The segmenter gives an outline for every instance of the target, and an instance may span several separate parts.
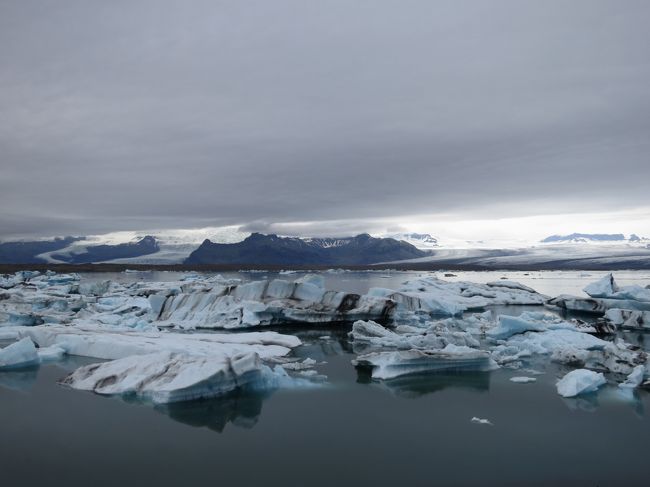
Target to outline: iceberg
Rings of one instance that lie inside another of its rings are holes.
[[[637,365],[633,370],[627,377],[625,382],[619,384],[619,387],[625,389],[635,389],[641,385],[645,377],[646,369],[644,365]]]
[[[365,347],[372,348],[392,348],[402,350],[417,349],[428,350],[445,348],[448,344],[464,346],[478,347],[481,343],[469,333],[464,331],[452,331],[442,322],[433,322],[426,328],[413,327],[406,325],[400,325],[393,331],[380,325],[373,321],[359,321],[354,322],[352,330],[348,335],[353,342],[355,352]]]
[[[223,353],[206,356],[197,356],[169,351],[139,356],[131,356],[105,363],[94,364],[81,367],[64,379],[62,383],[75,389],[90,391],[105,395],[127,395],[158,404],[162,404],[221,396],[237,389],[242,389],[248,386],[262,388],[273,385],[273,380],[268,380],[274,373],[267,367],[262,364],[259,356],[255,353],[236,354],[231,356]]]
[[[205,292],[182,293],[168,297],[162,307],[157,324],[161,326],[179,326],[183,328],[217,328],[230,329],[296,323],[326,323],[348,321],[359,319],[386,319],[390,317],[394,304],[390,299],[326,290],[323,287],[324,282],[321,276],[309,275],[292,282],[278,279],[270,281],[255,281],[239,285],[217,285]]]
[[[590,284],[583,289],[585,293],[594,298],[604,298],[626,300],[631,300],[645,302],[650,302],[650,289],[644,288],[639,285],[619,287],[611,273],[600,280]]]
[[[505,322],[499,316],[499,324],[492,330],[487,330],[486,335],[502,338],[508,336],[508,338],[497,340],[497,344],[491,351],[493,359],[501,365],[517,362],[522,359],[538,355],[550,355],[553,361],[569,365],[625,374],[629,374],[636,365],[647,363],[647,354],[619,339],[614,342],[603,340],[590,334],[590,330],[578,323],[566,322],[541,313],[523,313],[517,318],[508,317]]]
[[[555,329],[566,329],[575,330],[575,325],[570,323],[564,322],[551,315],[544,314],[544,313],[535,312],[533,313],[522,313],[519,317],[515,317],[501,314],[498,318],[498,326],[486,331],[486,336],[494,340],[504,340],[509,338],[514,335],[524,333],[528,331],[543,331]]]
[[[481,284],[459,281],[455,282],[447,281],[433,277],[426,277],[407,281],[397,290],[378,288],[371,288],[368,294],[377,297],[388,298],[397,304],[396,313],[413,312],[444,316],[458,316],[468,310],[479,310],[492,305],[541,305],[549,298],[530,288],[516,282],[508,281],[492,282],[485,284]]]
[[[461,346],[447,345],[443,350],[416,350],[381,352],[375,352],[359,356],[351,362],[359,369],[370,370],[372,379],[391,379],[405,375],[442,372],[482,372],[494,370],[499,367],[492,359],[489,352]]]
[[[603,374],[585,369],[579,369],[567,373],[561,380],[556,383],[557,393],[564,397],[574,397],[583,394],[594,392],[607,382]]]
[[[604,317],[605,321],[619,328],[638,330],[645,330],[650,329],[650,311],[638,311],[625,309],[614,308],[606,310]]]
[[[0,350],[0,370],[5,370],[21,368],[37,365],[41,362],[36,348],[33,342],[28,338],[24,338]]]
[[[610,309],[620,309],[642,311],[650,311],[650,290],[637,285],[620,287],[616,283],[611,273],[599,280],[586,286],[583,290],[591,297],[587,298],[565,295],[561,295],[547,301],[547,305],[567,310],[603,314]]]

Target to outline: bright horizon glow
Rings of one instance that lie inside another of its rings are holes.
[[[634,234],[644,237],[650,236],[650,208],[640,208],[634,210],[599,213],[581,213],[489,219],[466,219],[452,215],[425,215],[383,219],[322,221],[316,222],[283,222],[258,226],[253,224],[178,229],[146,229],[138,231],[120,231],[89,235],[78,245],[99,244],[115,244],[137,240],[146,235],[155,235],[166,244],[198,244],[207,239],[217,242],[230,243],[241,241],[252,232],[273,233],[283,236],[318,237],[345,237],[367,232],[375,236],[383,236],[395,233],[427,233],[438,239],[442,247],[493,247],[508,248],[533,245],[549,235],[579,233],[621,233],[627,236]],[[21,240],[30,240],[27,236]]]

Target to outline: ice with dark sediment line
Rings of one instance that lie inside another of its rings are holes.
[[[231,329],[292,323],[324,323],[348,321],[359,319],[386,319],[390,317],[394,304],[391,300],[372,296],[361,296],[357,294],[326,290],[322,276],[309,275],[292,282],[278,279],[267,281],[257,281],[236,285],[217,285],[203,292],[181,293],[167,298],[162,308],[157,322],[158,326],[179,326],[185,328],[216,328]]]

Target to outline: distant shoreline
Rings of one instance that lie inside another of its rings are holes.
[[[557,262],[545,264],[485,266],[486,265],[433,262],[336,266],[310,265],[249,265],[227,264],[202,264],[198,265],[180,264],[115,264],[111,263],[91,264],[0,264],[0,274],[9,274],[25,270],[45,271],[50,270],[61,273],[78,272],[122,272],[126,270],[147,271],[166,271],[185,272],[189,271],[206,272],[232,272],[258,270],[271,272],[284,270],[307,271],[323,271],[333,269],[340,269],[354,271],[379,271],[386,270],[409,271],[546,271],[637,271],[650,270],[650,262],[641,262],[639,266],[631,267],[629,262],[622,264],[596,265],[592,262],[586,262],[582,265],[578,262],[572,261],[558,267]]]

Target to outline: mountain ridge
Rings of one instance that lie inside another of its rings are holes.
[[[367,264],[424,257],[429,254],[406,242],[388,238],[375,238],[366,233],[352,237],[305,239],[297,237],[283,237],[273,234],[266,235],[259,233],[253,233],[241,242],[228,244],[213,243],[208,238],[183,262],[187,264],[256,264],[265,265],[269,264],[292,265],[350,265]]]

